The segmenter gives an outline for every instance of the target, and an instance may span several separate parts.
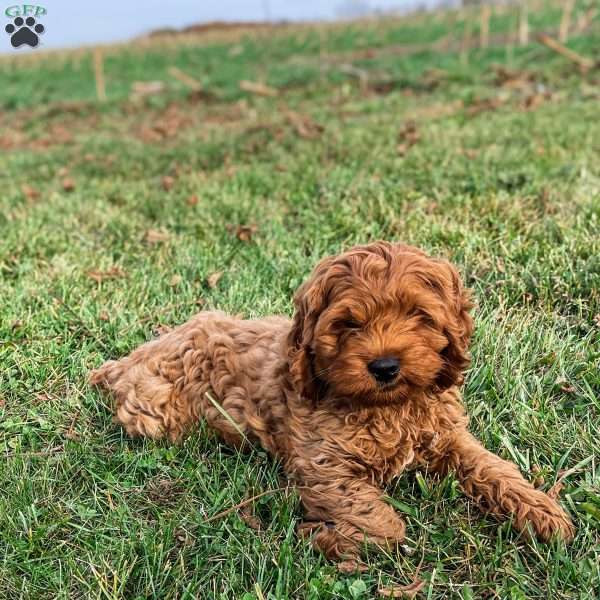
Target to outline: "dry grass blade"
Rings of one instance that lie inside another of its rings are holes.
[[[247,80],[242,80],[239,84],[240,89],[242,90],[256,95],[270,97],[275,97],[279,95],[279,91],[274,88],[262,83],[249,81]]]
[[[263,497],[269,495],[287,491],[290,489],[288,485],[285,487],[277,488],[265,491],[252,497],[245,500],[233,506],[210,517],[204,521],[204,524],[210,523],[236,511],[241,509],[246,506]]]
[[[575,52],[549,36],[545,34],[539,34],[537,37],[538,41],[547,47],[576,64],[584,71],[591,69],[594,65],[594,61]]]
[[[205,395],[213,405],[237,431],[246,443],[250,443],[247,437],[244,432],[239,425],[223,407],[209,392],[205,392]]]
[[[169,75],[178,81],[182,83],[194,91],[200,91],[203,87],[201,83],[177,67],[171,66],[168,70]]]

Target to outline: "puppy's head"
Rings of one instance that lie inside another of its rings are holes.
[[[473,326],[469,311],[471,304],[454,267],[446,261],[430,258],[421,251],[406,245],[376,242],[368,245],[358,246],[338,256],[325,258],[316,267],[310,279],[300,287],[295,297],[295,315],[289,339],[290,370],[295,387],[301,395],[316,402],[325,395],[367,406],[382,405],[405,401],[415,394],[427,391],[441,391],[462,382],[462,373],[468,364],[467,349]]]

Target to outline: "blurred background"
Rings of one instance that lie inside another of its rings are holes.
[[[42,22],[47,26],[40,47],[51,48],[67,47],[121,41],[158,29],[169,28],[180,28],[203,22],[226,21],[284,22],[289,21],[312,21],[361,18],[405,13],[418,10],[429,10],[441,7],[454,7],[469,3],[458,0],[225,0],[213,3],[196,2],[191,0],[175,0],[169,3],[158,0],[148,0],[142,4],[110,0],[80,4],[67,0],[48,0],[37,3],[48,10]],[[0,47],[0,52],[13,52],[6,38]],[[2,10],[17,3],[4,1]],[[21,46],[20,52],[31,51],[27,46]]]
[[[0,299],[0,523],[0,599],[167,598],[358,600],[402,595],[418,586],[429,600],[488,598],[599,598],[600,571],[600,219],[600,4],[598,0],[549,0],[465,4],[380,0],[231,0],[207,1],[38,0],[48,13],[37,20],[45,27],[39,48],[11,47],[17,0],[2,0],[0,43]],[[295,532],[302,514],[296,495],[283,490],[281,469],[261,451],[245,455],[219,445],[205,429],[178,445],[131,442],[112,422],[108,403],[88,386],[89,370],[208,308],[249,317],[291,313],[293,293],[321,257],[373,239],[401,240],[454,261],[477,302],[473,360],[464,393],[473,429],[488,448],[513,461],[541,489],[561,494],[577,525],[577,539],[568,550],[557,544],[542,546],[481,515],[459,495],[455,479],[448,477],[439,485],[414,474],[385,489],[393,507],[406,514],[408,551],[375,554],[353,575],[321,560]]]

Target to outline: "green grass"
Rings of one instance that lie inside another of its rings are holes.
[[[396,23],[337,29],[328,37],[331,53],[377,45],[380,55],[353,63],[368,74],[367,90],[341,68],[345,58],[319,66],[318,37],[304,30],[264,41],[246,40],[240,56],[223,43],[160,51],[115,51],[107,60],[107,104],[97,105],[87,59],[1,64],[0,112],[0,291],[0,598],[373,598],[381,585],[410,583],[419,568],[426,598],[597,598],[600,593],[600,166],[599,71],[580,75],[563,58],[538,45],[471,51],[466,64],[458,54],[425,52],[403,57],[384,52],[391,44],[435,41],[453,19],[444,14],[413,20],[409,33]],[[532,542],[480,511],[460,494],[453,478],[440,483],[409,473],[386,491],[406,514],[411,554],[371,553],[364,574],[344,575],[294,535],[302,509],[291,491],[262,496],[253,507],[263,529],[256,531],[236,511],[208,524],[204,520],[254,495],[281,487],[282,469],[259,448],[244,456],[220,444],[204,427],[179,446],[130,440],[111,421],[108,401],[87,385],[87,372],[105,359],[124,355],[163,326],[181,323],[203,306],[253,316],[291,312],[291,294],[321,256],[375,238],[399,239],[452,259],[459,267],[477,300],[473,361],[464,391],[473,431],[489,448],[510,459],[546,490],[569,468],[561,498],[579,530],[571,546]],[[162,78],[172,64],[198,77],[217,98],[197,101],[173,81],[162,94],[139,101],[127,99],[132,81]],[[259,98],[239,91],[239,79],[262,79],[284,89],[278,98]],[[494,64],[531,73],[533,80],[518,89],[497,85]],[[398,152],[399,133],[409,119],[416,121],[420,139],[404,154]],[[309,138],[300,136],[288,111],[309,117],[324,128]],[[588,56],[598,55],[598,37],[590,35],[572,39],[569,46]],[[239,225],[257,226],[250,242],[235,236]],[[535,18],[553,28],[554,11]],[[485,98],[500,101],[495,110],[482,110]],[[217,271],[224,272],[215,288],[206,282]],[[148,242],[148,231],[164,232],[160,241]],[[99,271],[115,275],[97,282],[90,274]],[[64,178],[71,179],[76,189],[64,191]]]

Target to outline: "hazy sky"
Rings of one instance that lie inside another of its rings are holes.
[[[118,0],[87,0],[83,2],[72,0],[46,0],[38,3],[47,10],[47,14],[38,20],[46,27],[39,48],[48,48],[83,45],[125,40],[150,30],[162,27],[180,27],[198,22],[216,20],[262,20],[268,17],[273,20],[304,20],[333,19],[340,14],[340,8],[350,6],[405,10],[416,5],[435,4],[436,0],[221,0],[209,2],[204,0],[140,0],[136,1]],[[26,46],[13,50],[3,27],[12,20],[4,14],[6,9],[19,4],[7,0],[0,0],[0,7],[3,20],[0,35],[0,52],[22,52]],[[36,5],[35,0],[27,0],[32,5]]]

